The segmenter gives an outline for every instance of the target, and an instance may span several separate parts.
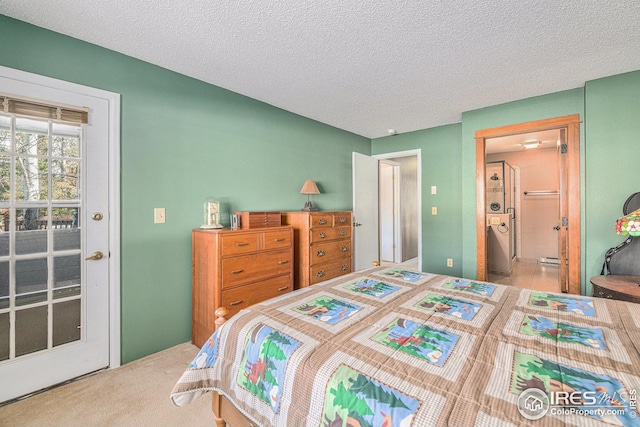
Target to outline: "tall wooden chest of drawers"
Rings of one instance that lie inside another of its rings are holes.
[[[352,272],[352,212],[348,211],[320,212],[282,212],[283,224],[294,226],[295,232],[295,289],[301,288]]]
[[[193,229],[192,234],[192,343],[201,347],[214,331],[216,317],[214,313],[217,308],[224,307],[228,310],[228,317],[236,313],[241,309],[262,301],[288,292],[293,289],[294,266],[293,261],[293,228],[289,226],[280,226],[255,229],[219,229],[215,230]]]

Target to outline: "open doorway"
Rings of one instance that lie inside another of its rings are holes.
[[[381,261],[381,236],[384,231],[386,242],[390,239],[396,247],[392,247],[391,256],[394,262],[382,262],[385,265],[401,265],[405,268],[420,271],[422,267],[422,259],[421,188],[421,149],[375,155],[372,157],[353,152],[353,208],[354,214],[353,249],[354,271],[370,267],[373,261]],[[390,197],[388,202],[381,201],[380,192],[381,182],[381,164],[398,166],[400,180],[396,193]],[[381,207],[384,202],[384,210],[395,209],[391,214],[391,230],[382,230],[380,224]],[[388,203],[394,206],[389,208]]]
[[[558,148],[562,141],[561,129],[552,129],[543,131],[486,139],[486,156],[487,242],[488,281],[543,291],[560,292],[559,263],[559,229],[558,222],[560,179],[558,172],[560,154]]]
[[[478,280],[489,280],[488,250],[489,234],[492,218],[487,213],[491,207],[488,203],[487,194],[487,141],[497,138],[554,130],[558,130],[560,143],[556,142],[556,149],[560,151],[557,168],[547,173],[557,174],[559,181],[557,195],[558,199],[556,215],[557,219],[555,227],[558,235],[558,273],[559,291],[580,294],[580,186],[579,115],[573,115],[477,131],[476,136],[476,198],[477,273]],[[518,195],[524,197],[524,191],[543,191],[520,188]]]

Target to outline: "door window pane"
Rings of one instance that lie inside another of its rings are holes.
[[[47,208],[26,208],[24,209],[16,209],[16,217],[15,250],[17,255],[47,252],[47,228],[48,224],[47,219]]]
[[[23,118],[16,118],[16,132],[15,136],[16,148],[16,153],[25,154],[46,156],[48,153],[48,122]]]
[[[46,158],[28,157],[16,157],[16,169],[15,174],[16,178],[15,187],[15,201],[46,201],[48,198],[48,161]]]
[[[80,199],[80,178],[79,174],[80,170],[78,161],[66,160],[59,160],[57,159],[52,161],[52,199],[58,201],[75,201]]]
[[[54,257],[54,298],[61,298],[80,294],[81,259],[80,254],[77,255],[61,256]]]
[[[10,242],[9,240],[10,220],[10,209],[0,209],[0,256],[7,256],[10,254],[9,247]]]
[[[0,201],[10,201],[10,192],[12,188],[11,183],[11,177],[10,173],[11,169],[10,158],[9,156],[0,155]]]
[[[81,231],[79,222],[80,220],[80,208],[52,208],[53,242],[53,251],[74,250],[80,250],[80,243]]]
[[[0,115],[0,152],[10,152],[11,148],[11,134],[10,121],[10,117],[2,115]]]
[[[57,303],[53,305],[53,347],[63,344],[79,340],[81,331],[80,327],[81,301],[79,298],[74,300]]]
[[[0,262],[0,309],[3,309],[9,307],[9,292],[10,288],[9,281],[9,261]]]
[[[47,281],[48,275],[47,262],[47,258],[38,258],[40,259],[20,260],[16,260],[15,265],[16,301],[16,305],[25,305],[47,300]]]
[[[16,356],[20,356],[42,350],[47,349],[47,339],[48,335],[47,320],[47,306],[38,307],[15,311],[15,316]]]
[[[81,127],[79,126],[53,123],[52,128],[53,139],[51,148],[53,157],[80,158],[80,143]]]
[[[9,313],[2,313],[0,316],[0,361],[8,359],[10,354],[9,351],[9,333],[10,329],[9,318]]]

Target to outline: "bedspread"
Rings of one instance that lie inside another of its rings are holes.
[[[305,288],[243,310],[227,321],[208,341],[174,387],[170,397],[176,405],[184,406],[207,391],[216,390],[230,400],[246,417],[261,426],[401,426],[532,425],[541,426],[640,425],[636,412],[636,390],[640,390],[640,304],[565,294],[534,291],[503,285],[379,266]]]

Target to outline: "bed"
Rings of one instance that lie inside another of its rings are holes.
[[[217,329],[175,385],[170,397],[180,407],[211,391],[217,426],[288,426],[364,427],[369,426],[493,426],[640,425],[636,412],[636,390],[640,390],[640,304],[589,297],[536,291],[466,279],[379,266],[304,288],[241,311]]]

